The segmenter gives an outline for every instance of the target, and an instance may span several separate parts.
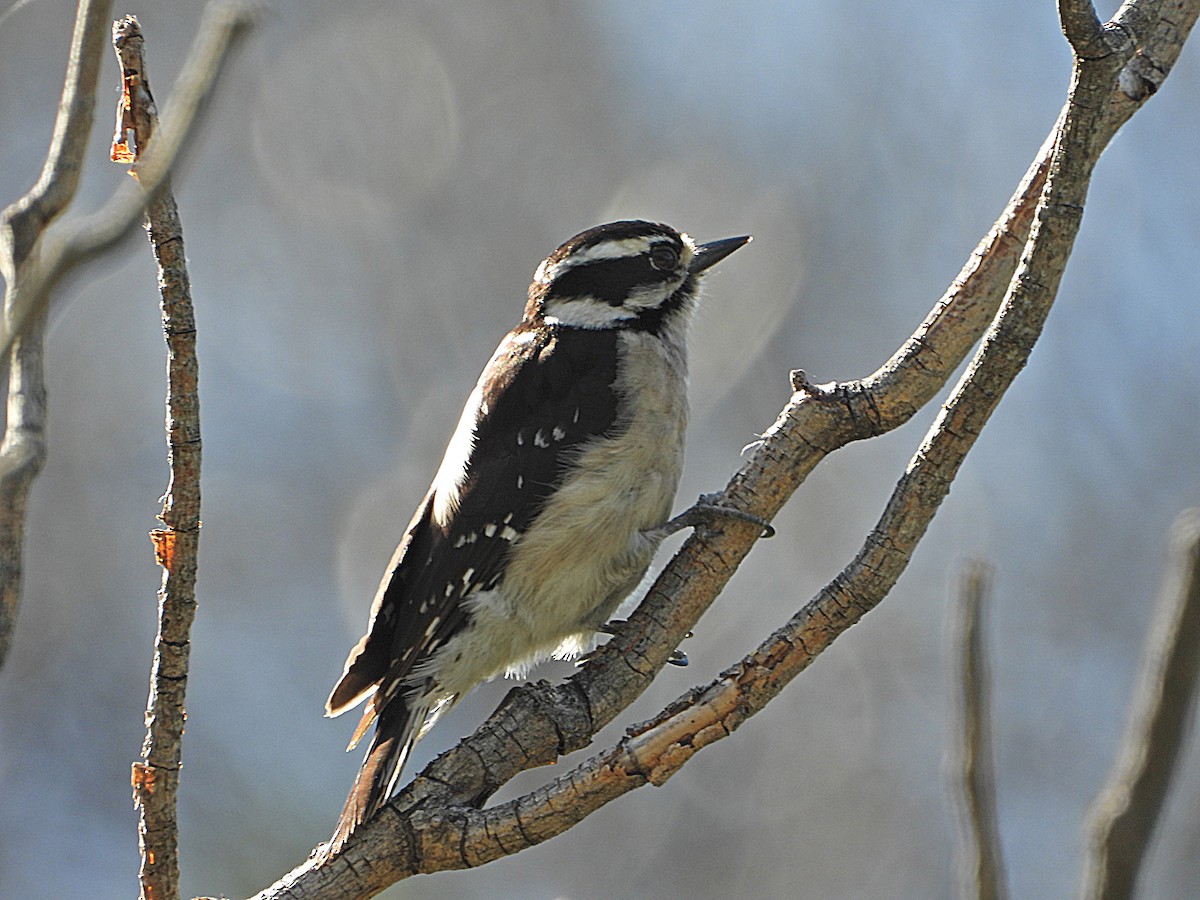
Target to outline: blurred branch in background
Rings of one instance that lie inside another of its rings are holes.
[[[984,341],[898,483],[877,525],[846,569],[757,649],[708,685],[692,689],[648,723],[633,727],[618,744],[526,796],[488,810],[479,807],[514,774],[588,745],[594,733],[636,698],[728,580],[758,536],[757,527],[730,523],[720,535],[693,536],[670,563],[626,626],[564,685],[533,684],[514,689],[481,729],[433,762],[325,866],[306,863],[257,896],[261,898],[336,896],[366,897],[411,874],[474,866],[518,852],[561,833],[617,796],[648,783],[662,784],[701,748],[734,731],[888,593],[904,569],[983,425],[1025,363],[1050,309],[1077,233],[1093,167],[1116,130],[1146,100],[1169,71],[1200,10],[1200,1],[1167,3],[1133,0],[1102,26],[1089,3],[1063,2],[1059,11],[1075,57],[1070,94],[1054,132],[1006,211],[941,302],[904,347],[874,375],[856,382],[815,387],[801,372],[793,373],[794,396],[725,491],[728,503],[770,519],[823,456],[848,443],[893,429],[931,399],[982,333]]]
[[[109,28],[111,0],[80,0],[65,84],[49,152],[40,179],[26,195],[5,209],[0,226],[0,268],[6,280],[4,317],[0,333],[0,359],[7,358],[9,375],[6,431],[0,450],[0,666],[10,646],[20,597],[25,510],[28,491],[45,458],[45,392],[42,369],[42,333],[51,290],[70,270],[111,248],[131,231],[172,165],[214,81],[232,39],[251,20],[246,8],[222,4],[212,6],[169,99],[156,145],[136,164],[139,184],[121,184],[97,212],[55,222],[74,197],[93,118],[95,86]]]
[[[43,354],[45,274],[37,262],[38,249],[47,227],[72,200],[78,186],[84,151],[94,112],[94,93],[112,0],[81,0],[78,7],[66,76],[51,144],[40,178],[27,194],[4,210],[0,227],[0,264],[6,283],[1,359],[5,359],[8,372],[7,420],[3,442],[0,446],[0,667],[8,655],[19,605],[26,502],[29,489],[45,458],[45,389],[43,375]]]
[[[991,598],[992,568],[987,564],[977,560],[966,563],[959,577],[952,644],[959,662],[955,730],[951,768],[958,781],[957,797],[960,814],[960,896],[999,900],[1008,896],[997,817],[991,714],[991,674],[988,660],[985,621],[987,607]]]
[[[1181,514],[1172,527],[1170,563],[1164,587],[1146,643],[1139,684],[1133,698],[1124,743],[1106,786],[1094,804],[1089,825],[1082,897],[1088,900],[1114,900],[1133,896],[1141,867],[1154,833],[1195,708],[1197,676],[1200,671],[1200,509],[1190,509]]]

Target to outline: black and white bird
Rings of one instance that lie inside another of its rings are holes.
[[[403,536],[375,596],[366,634],[350,653],[342,676],[327,701],[327,716],[336,716],[370,698],[350,747],[375,723],[373,739],[325,854],[337,852],[357,827],[371,817],[391,795],[410,749],[439,713],[476,685],[502,673],[520,675],[540,660],[580,655],[646,573],[658,546],[669,533],[697,522],[685,516],[669,519],[683,463],[686,418],[687,331],[705,271],[750,240],[744,235],[701,245],[664,224],[621,220],[584,231],[564,243],[537,267],[522,320],[500,343],[470,396],[435,477]]]

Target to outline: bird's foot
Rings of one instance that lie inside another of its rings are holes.
[[[701,495],[696,503],[690,508],[667,522],[659,530],[663,538],[689,527],[695,529],[705,535],[721,533],[719,529],[714,524],[721,518],[732,518],[758,525],[762,530],[761,538],[769,538],[775,536],[775,529],[767,520],[754,514],[730,507],[717,505],[717,501],[723,496],[719,493]]]

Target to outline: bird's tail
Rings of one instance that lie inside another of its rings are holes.
[[[421,705],[410,706],[404,698],[398,697],[387,704],[377,720],[375,734],[349,794],[332,837],[318,852],[322,861],[340,851],[358,827],[372,817],[391,795],[411,750],[420,735],[427,716],[427,709]]]

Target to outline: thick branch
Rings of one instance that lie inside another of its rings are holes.
[[[751,654],[710,684],[687,693],[647,724],[633,728],[621,743],[526,797],[487,811],[475,809],[513,774],[583,746],[595,731],[638,695],[740,563],[758,535],[757,527],[728,524],[721,535],[690,539],[671,562],[627,627],[564,686],[528,685],[514,690],[480,730],[434,762],[358,833],[359,837],[321,868],[305,863],[258,897],[365,897],[410,874],[478,864],[553,837],[608,801],[640,784],[663,782],[700,748],[730,733],[768,702],[836,638],[887,595],[905,566],[980,429],[1027,358],[1049,309],[1076,234],[1091,168],[1117,127],[1148,96],[1114,95],[1125,51],[1077,64],[1067,107],[1055,130],[1052,158],[1040,157],[1008,211],[917,334],[875,376],[847,384],[816,388],[797,373],[795,395],[726,491],[728,502],[770,519],[821,458],[838,447],[896,426],[932,397],[980,334],[1001,296],[1004,301],[970,367],[902,477],[882,517],[855,560],[817,597]],[[1196,16],[1197,2],[1180,6],[1169,37],[1159,26],[1148,46],[1166,74]],[[1034,196],[1040,194],[1035,219],[1025,235]],[[1016,266],[1014,243],[1026,246]],[[1044,170],[1046,186],[1035,189]]]
[[[1146,644],[1139,686],[1132,702],[1130,719],[1123,746],[1110,778],[1092,809],[1082,896],[1091,900],[1107,900],[1134,896],[1138,876],[1164,804],[1195,706],[1200,662],[1200,510],[1192,509],[1181,514],[1172,528],[1172,557],[1166,583]]]
[[[515,688],[488,721],[456,748],[439,757],[389,804],[400,816],[381,816],[368,823],[340,857],[319,869],[307,862],[258,897],[320,897],[335,884],[350,896],[366,896],[416,871],[411,861],[418,857],[411,811],[478,804],[517,773],[588,745],[593,735],[640,694],[728,580],[757,537],[758,529],[730,524],[722,534],[691,538],[666,568],[628,624],[573,677],[558,687],[541,682]],[[878,372],[868,378],[823,389],[814,388],[796,372],[796,393],[727,488],[725,496],[748,498],[744,508],[771,518],[825,455],[840,446],[900,426],[939,390],[996,313],[1028,232],[1047,169],[1052,142],[1048,140],[1005,210],[920,328]],[[548,805],[586,815],[613,796],[644,783],[646,779],[585,790],[595,780],[576,771],[536,793],[551,795]],[[686,705],[705,692],[698,690],[678,701]],[[454,820],[464,822],[471,812],[457,808]],[[557,795],[566,785],[575,791],[567,801]],[[586,764],[589,773],[602,766],[601,757]],[[627,752],[616,747],[609,755]]]
[[[1090,171],[1095,159],[1093,120],[1075,106],[1081,91],[1106,75],[1114,81],[1117,69],[1111,66],[1087,80],[1078,68],[1051,159],[1051,167],[1024,254],[1001,308],[975,357],[900,480],[883,515],[854,561],[806,607],[753,653],[709,685],[681,697],[656,718],[634,729],[616,748],[585,763],[547,789],[533,808],[516,801],[503,811],[516,832],[492,841],[501,824],[484,813],[452,811],[466,826],[458,846],[485,846],[508,854],[569,827],[579,810],[588,811],[643,783],[662,784],[702,747],[731,733],[767,703],[837,637],[883,599],[899,577],[984,423],[1026,360],[1052,302],[1077,229]],[[426,821],[414,815],[408,824],[416,833],[416,856],[425,872],[433,865],[421,826]],[[433,813],[427,827],[445,828],[445,820]]]
[[[667,566],[626,625],[566,684],[554,687],[542,683],[517,687],[482,728],[464,743],[465,754],[451,754],[434,762],[426,772],[430,780],[418,780],[400,799],[401,806],[467,802],[468,797],[487,796],[516,773],[587,745],[592,735],[637,698],[717,596],[758,537],[758,528],[730,523],[718,534],[691,537]],[[915,333],[878,372],[864,379],[819,390],[795,373],[796,393],[724,492],[735,504],[768,519],[773,517],[825,455],[845,444],[896,428],[936,394],[994,316],[1025,240],[1048,165],[1049,141],[998,221],[979,245],[949,289]],[[519,726],[523,751],[516,754],[506,736]],[[445,783],[459,787],[453,795],[444,791]]]
[[[729,524],[721,534],[690,538],[661,574],[641,605],[608,644],[598,650],[580,672],[559,686],[541,682],[514,687],[496,712],[472,735],[435,761],[390,803],[398,811],[478,804],[518,773],[589,745],[593,735],[639,696],[727,582],[756,539],[759,529]],[[825,455],[843,445],[899,426],[936,394],[978,339],[1000,303],[1026,237],[1045,177],[1052,143],[1048,140],[997,222],[980,243],[956,279],[913,336],[873,376],[821,391],[804,382],[727,488],[726,497],[746,498],[744,507],[770,519]],[[414,872],[389,863],[399,842],[412,846],[403,818],[381,817],[363,827],[343,855],[356,873],[373,872],[368,883],[385,885]],[[341,862],[333,861],[319,870],[307,862],[259,897],[318,897],[325,886],[340,882]]]

